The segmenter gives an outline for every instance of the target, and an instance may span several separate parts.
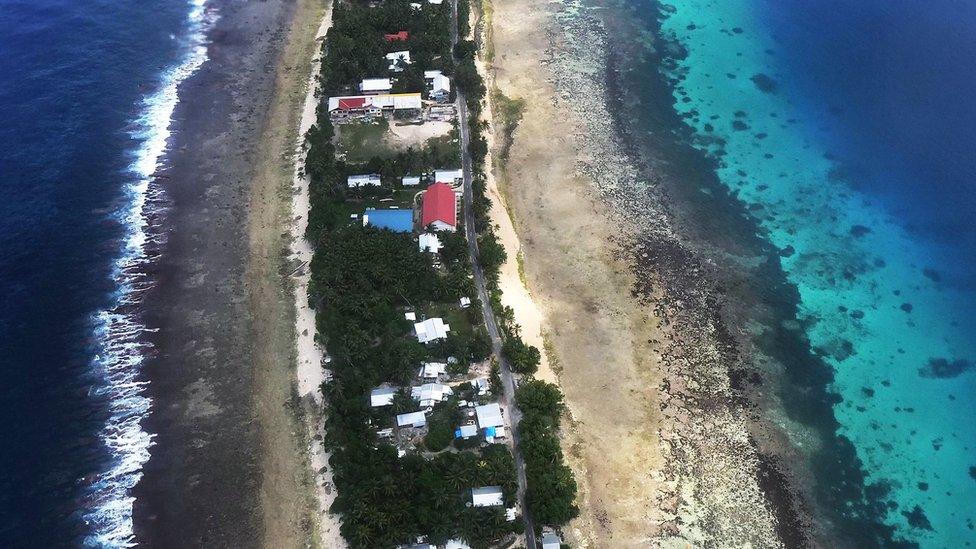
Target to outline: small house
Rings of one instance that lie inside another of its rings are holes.
[[[420,377],[427,379],[436,379],[441,375],[446,374],[447,363],[431,362],[427,363],[424,363],[420,371]]]
[[[472,549],[471,546],[467,545],[464,541],[457,539],[451,539],[446,542],[445,549]]]
[[[386,42],[390,43],[398,41],[407,41],[409,38],[409,32],[405,30],[400,30],[399,32],[386,34],[385,33],[384,38]]]
[[[426,412],[422,411],[414,412],[396,415],[397,427],[409,427],[420,428],[426,426]]]
[[[444,183],[453,186],[461,184],[463,176],[463,171],[460,169],[455,169],[451,170],[435,170],[434,175],[434,183]]]
[[[412,387],[411,392],[412,397],[420,402],[421,407],[425,408],[430,407],[439,402],[446,400],[449,396],[453,395],[453,391],[449,386],[437,383],[426,383],[420,386]]]
[[[495,402],[476,407],[475,410],[479,427],[483,429],[498,427],[504,425],[504,423],[500,406],[497,402]]]
[[[410,52],[406,50],[388,53],[385,57],[389,62],[389,70],[396,72],[402,72],[402,65],[411,65]]]
[[[471,299],[467,297],[461,297],[459,300],[460,307],[463,308],[468,308],[471,304]]]
[[[433,253],[437,253],[442,246],[438,236],[433,233],[424,233],[419,236],[419,245],[420,251],[425,251]]]
[[[443,102],[449,100],[451,86],[449,77],[445,76],[440,70],[429,70],[424,72],[424,78],[429,90],[429,97],[434,101]]]
[[[415,333],[420,343],[426,343],[440,339],[445,339],[450,330],[450,326],[444,323],[442,318],[438,317],[422,321],[414,324]]]
[[[402,177],[401,182],[402,186],[406,187],[409,186],[418,186],[421,181],[421,176],[416,176],[406,175]]]
[[[478,431],[476,425],[472,424],[467,424],[459,427],[455,432],[455,438],[468,439],[477,436]]]
[[[549,531],[550,532],[545,532],[542,538],[542,549],[560,549],[561,545],[561,540],[555,532]]]
[[[479,395],[484,395],[488,393],[490,389],[490,381],[484,377],[474,379],[471,383],[477,390]]]
[[[421,227],[433,226],[436,230],[455,231],[457,223],[457,197],[453,189],[447,184],[438,182],[430,186],[424,191],[421,215]]]
[[[360,91],[367,94],[372,93],[388,93],[392,88],[392,82],[390,78],[368,78],[362,80],[359,87]]]
[[[474,488],[472,491],[472,505],[475,507],[486,507],[503,505],[503,494],[500,486],[487,486],[489,487]]]
[[[392,404],[397,388],[393,387],[379,387],[372,390],[370,396],[370,407],[380,407],[390,405]]]
[[[381,186],[381,179],[379,174],[360,174],[358,175],[351,175],[347,177],[347,187],[352,188],[357,188],[369,186]]]

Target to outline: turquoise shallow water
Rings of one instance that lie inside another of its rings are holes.
[[[836,372],[832,389],[843,399],[834,408],[841,434],[851,440],[868,478],[890,507],[884,521],[895,528],[897,536],[927,547],[966,546],[976,541],[976,447],[976,376],[969,366],[976,357],[976,294],[951,238],[933,239],[911,227],[891,200],[871,190],[890,177],[890,185],[902,184],[901,158],[892,152],[890,174],[874,175],[869,183],[843,171],[834,154],[845,130],[830,115],[831,104],[812,101],[808,90],[794,87],[775,51],[782,46],[768,29],[760,3],[749,0],[683,0],[671,3],[661,29],[688,52],[673,72],[682,78],[674,90],[676,106],[696,131],[698,147],[722,159],[718,174],[723,184],[736,192],[757,219],[765,236],[783,251],[782,267],[801,295],[800,319],[812,344]],[[816,444],[800,427],[782,418],[783,427],[800,447]],[[884,157],[874,157],[871,163],[885,165]],[[875,150],[885,153],[883,140]]]

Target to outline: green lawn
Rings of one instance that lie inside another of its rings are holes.
[[[391,158],[396,152],[385,143],[384,138],[389,128],[389,123],[384,117],[374,122],[357,122],[336,126],[338,139],[337,146],[337,154],[349,163],[363,163],[369,161],[372,157]]]

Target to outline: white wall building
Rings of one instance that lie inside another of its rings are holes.
[[[367,186],[381,186],[381,177],[377,174],[362,174],[360,175],[351,175],[347,177],[347,186],[350,188],[357,188]]]
[[[412,397],[420,402],[421,407],[425,408],[430,407],[439,402],[446,400],[449,396],[453,395],[453,391],[449,386],[437,383],[427,383],[420,386],[412,387],[411,392]]]
[[[424,233],[419,236],[419,248],[421,251],[425,251],[433,253],[437,253],[442,246],[438,236],[433,233]]]
[[[472,505],[475,507],[481,507],[498,506],[503,505],[503,494],[500,486],[487,486],[489,487],[474,488],[472,491]]]
[[[420,377],[428,379],[437,379],[438,376],[446,374],[447,363],[429,362],[424,364],[420,371]]]
[[[414,412],[396,415],[397,427],[415,427],[417,428],[426,426],[426,412],[422,411]]]
[[[418,186],[421,181],[421,176],[416,176],[404,175],[401,180],[401,184],[404,186]]]
[[[479,428],[483,429],[491,427],[496,427],[504,425],[501,409],[499,404],[495,402],[476,407],[475,411],[477,417]]]
[[[372,390],[370,396],[370,403],[371,407],[380,407],[392,404],[396,389],[395,387],[379,387]]]
[[[445,339],[450,330],[450,326],[444,323],[442,318],[438,317],[422,321],[414,324],[415,332],[419,342],[426,343],[440,339]]]
[[[400,72],[403,70],[400,64],[411,64],[410,53],[407,49],[401,51],[391,52],[385,56],[389,63],[389,69],[395,72]]]
[[[454,186],[462,182],[463,174],[462,169],[457,169],[453,170],[436,170],[434,176],[434,183],[445,183],[449,185]]]
[[[392,82],[390,78],[368,78],[362,80],[359,88],[362,93],[380,93],[389,92],[392,88]]]

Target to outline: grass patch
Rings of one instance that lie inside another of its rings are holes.
[[[518,275],[521,282],[524,287],[528,289],[524,268],[524,257],[521,249],[519,249],[516,255],[516,259]]]
[[[543,330],[542,333],[543,350],[550,368],[558,377],[563,373],[563,368],[556,354],[554,345],[550,333],[547,331]]]
[[[337,126],[337,155],[348,163],[364,163],[369,161],[372,157],[389,158],[395,155],[396,151],[387,145],[385,137],[389,129],[389,122],[381,117],[377,122],[360,122],[345,124]]]
[[[497,156],[499,162],[503,163],[507,161],[513,141],[513,137],[525,107],[525,100],[520,98],[510,98],[505,95],[497,88],[493,86],[492,93],[492,100],[493,112],[498,135]]]

